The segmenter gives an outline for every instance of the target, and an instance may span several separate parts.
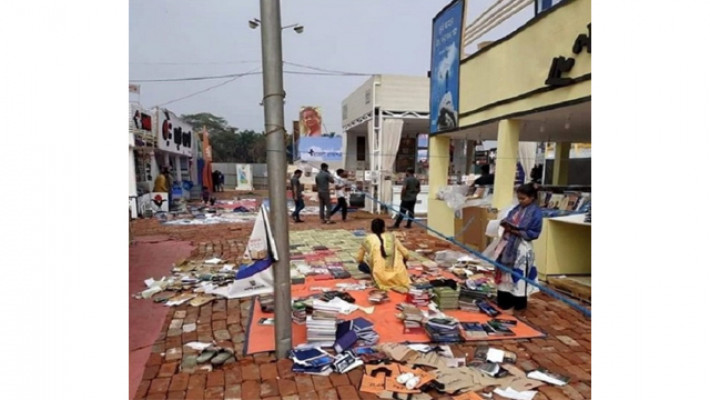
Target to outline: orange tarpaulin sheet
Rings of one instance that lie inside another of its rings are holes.
[[[388,294],[391,301],[383,304],[370,304],[368,300],[368,290],[347,292],[356,300],[357,305],[365,307],[375,306],[374,314],[367,314],[360,309],[348,315],[339,314],[338,319],[349,320],[359,317],[363,317],[374,323],[374,330],[381,336],[378,344],[392,342],[430,343],[431,339],[425,332],[404,333],[403,322],[395,317],[400,311],[396,309],[397,304],[405,302],[406,295],[389,290]],[[259,325],[260,318],[274,318],[274,313],[263,313],[256,298],[245,345],[246,355],[275,350],[274,325]],[[317,281],[312,277],[306,277],[306,284],[292,285],[292,299],[320,293],[316,291],[310,291],[309,287],[328,287],[335,288],[335,283],[356,283],[354,279],[322,280]],[[542,337],[546,335],[518,320],[518,324],[510,328],[516,336],[494,337],[488,337],[480,340],[485,341],[511,339],[525,339]],[[478,322],[485,323],[491,319],[486,314],[459,310],[442,310],[446,315],[456,318],[461,322]],[[292,322],[292,346],[296,346],[307,342],[306,325],[299,325]],[[511,319],[517,319],[510,315],[501,314],[500,318]]]
[[[213,187],[212,176],[212,155],[211,146],[209,142],[209,134],[205,127],[203,127],[202,135],[203,139],[203,153],[204,165],[202,173],[202,178],[203,186],[207,187],[211,191]]]

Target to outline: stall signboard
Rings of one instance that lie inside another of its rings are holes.
[[[167,192],[151,192],[139,196],[137,200],[138,214],[143,215],[148,210],[155,214],[155,213],[160,212],[169,212],[169,206],[168,201],[169,197]]]
[[[160,110],[158,113],[158,149],[169,153],[191,157],[193,145],[193,130],[192,126],[183,121],[173,113],[167,110]]]
[[[343,158],[343,143],[342,136],[332,135],[334,136],[329,136],[307,137],[301,136],[298,145],[299,155],[299,159],[303,161],[321,162],[325,162],[329,161],[334,162],[340,162]]]
[[[144,134],[152,134],[152,116],[150,111],[144,109],[136,104],[129,104],[130,114],[130,119],[129,125],[131,129],[136,130]]]
[[[430,88],[430,133],[434,133],[453,129],[458,127],[459,96],[459,79],[461,47],[464,19],[464,0],[455,0],[443,9],[433,20],[431,59]]]

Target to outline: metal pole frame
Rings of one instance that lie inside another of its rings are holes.
[[[263,87],[264,95],[263,99],[265,126],[270,213],[271,225],[279,260],[273,265],[275,310],[275,339],[276,357],[280,359],[286,358],[292,347],[291,329],[292,325],[291,310],[291,295],[289,261],[289,245],[286,197],[286,150],[284,140],[285,127],[284,118],[284,102],[282,54],[280,0],[260,0],[262,55]]]

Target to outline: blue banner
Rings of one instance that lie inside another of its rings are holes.
[[[342,136],[335,136],[331,137],[325,136],[317,136],[305,137],[301,136],[298,144],[299,158],[304,161],[330,161],[337,162],[342,161],[343,157],[342,142]]]
[[[430,89],[430,134],[458,127],[459,95],[459,69],[463,23],[464,0],[456,0],[450,4],[435,17],[433,22],[432,43]]]

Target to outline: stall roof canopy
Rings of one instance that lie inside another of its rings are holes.
[[[520,141],[547,142],[591,143],[591,99],[584,102],[565,106],[511,118],[521,121]],[[462,127],[459,131],[445,134],[456,139],[479,140],[497,140],[498,130],[498,120],[469,127]]]

